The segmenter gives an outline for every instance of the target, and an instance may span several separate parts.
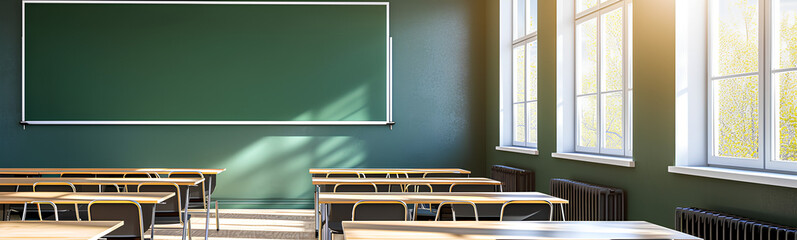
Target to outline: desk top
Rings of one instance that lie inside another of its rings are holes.
[[[219,174],[227,169],[210,169],[188,168],[0,168],[0,174],[50,174],[73,173],[86,173],[109,174],[121,174],[135,172],[142,172],[163,174],[167,174],[174,171],[184,171],[201,172],[204,174]]]
[[[123,225],[122,221],[26,221],[4,221],[0,223],[0,230],[3,234],[0,236],[0,240],[21,239],[61,239],[76,240],[80,239],[85,240],[95,240],[104,236],[112,231],[117,229]]]
[[[315,177],[311,179],[313,185],[332,185],[340,183],[368,183],[368,182],[376,184],[430,184],[434,185],[438,184],[447,184],[449,185],[455,183],[460,184],[483,185],[501,185],[500,181],[487,178],[331,178]]]
[[[421,192],[413,193],[391,192],[358,192],[356,193],[319,193],[318,202],[322,204],[335,203],[355,203],[361,200],[401,200],[408,204],[419,203],[439,203],[445,201],[471,201],[475,203],[484,203],[501,204],[505,202],[514,200],[535,201],[542,201],[547,200],[554,204],[563,203],[568,203],[568,200],[555,197],[543,193],[535,192]]]
[[[37,182],[69,182],[75,185],[88,185],[109,184],[115,184],[120,185],[129,184],[133,184],[137,185],[141,183],[175,183],[179,185],[195,186],[203,182],[205,180],[201,178],[41,178],[37,177],[35,178],[0,178],[0,186],[5,185],[32,185]]]
[[[55,203],[70,203],[87,204],[94,200],[134,200],[141,204],[149,204],[160,203],[176,195],[170,192],[130,192],[118,193],[104,192],[100,193],[88,192],[69,193],[57,192],[0,192],[0,204],[21,204],[34,201],[51,201]]]
[[[465,174],[469,174],[472,172],[464,169],[450,168],[313,168],[308,170],[310,174],[326,174],[332,172],[356,172],[366,174],[393,174],[400,173],[398,174],[409,173],[448,173]]]
[[[344,221],[343,226],[346,240],[373,239],[404,239],[408,240],[433,239],[586,239],[701,239],[693,236],[643,221],[586,221],[582,222],[574,221],[443,221],[434,222],[413,221]]]

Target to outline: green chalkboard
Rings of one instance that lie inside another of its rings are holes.
[[[388,3],[373,5],[345,5],[203,4],[37,3],[27,1],[24,5],[24,93],[23,122],[52,121],[271,121],[388,121]]]

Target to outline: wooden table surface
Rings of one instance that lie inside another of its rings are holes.
[[[184,171],[201,172],[204,174],[219,174],[227,169],[210,169],[188,168],[0,168],[0,174],[50,174],[73,173],[84,173],[107,174],[121,174],[135,172],[155,173],[162,174],[167,174],[173,171]]]
[[[52,240],[50,239],[83,240],[95,240],[124,225],[122,221],[25,221],[0,221],[0,240],[21,239],[27,240],[34,239],[43,239]]]
[[[37,182],[69,182],[75,185],[97,185],[101,183],[104,184],[116,184],[121,185],[132,184],[137,185],[141,183],[174,183],[181,185],[193,186],[201,183],[205,180],[201,178],[50,178],[36,177],[34,178],[0,178],[0,186],[5,185],[32,185]]]
[[[345,221],[343,225],[346,240],[375,239],[413,240],[428,239],[581,239],[701,239],[696,237],[657,225],[642,221],[503,221],[439,221],[435,222],[421,221]]]
[[[143,204],[151,204],[160,203],[176,195],[170,192],[128,192],[118,193],[104,192],[100,193],[94,192],[80,192],[74,193],[52,192],[0,192],[0,204],[23,204],[27,202],[38,201],[51,201],[55,203],[70,203],[87,204],[94,200],[133,200]]]
[[[315,177],[311,179],[313,185],[332,185],[340,183],[363,183],[386,184],[430,184],[434,185],[439,184],[445,184],[449,185],[454,183],[461,184],[484,185],[501,185],[500,181],[487,178],[409,178],[333,178]]]
[[[408,204],[419,203],[439,203],[445,201],[471,201],[475,203],[492,204],[501,204],[508,201],[515,200],[542,201],[546,200],[554,204],[565,204],[569,201],[542,193],[536,192],[421,192],[413,193],[391,192],[368,192],[346,193],[319,193],[318,203],[322,204],[339,203],[355,203],[361,200],[401,200]]]
[[[366,174],[388,174],[419,173],[448,173],[465,174],[469,174],[472,172],[464,169],[450,168],[313,168],[308,170],[310,174],[326,174],[332,172],[356,172]]]

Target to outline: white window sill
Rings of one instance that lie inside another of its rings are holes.
[[[552,153],[552,157],[556,158],[572,160],[603,164],[625,167],[629,167],[632,168],[636,166],[632,158],[611,156],[597,155],[593,154],[575,153]]]
[[[533,155],[538,155],[539,153],[537,149],[533,148],[518,147],[512,146],[496,146],[494,150],[503,151],[517,153]]]
[[[785,174],[780,173],[764,172],[724,168],[704,166],[668,166],[668,172],[673,173],[696,176],[721,179],[728,180],[760,184],[793,188],[797,188],[797,175]]]

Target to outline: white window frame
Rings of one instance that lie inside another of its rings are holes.
[[[572,88],[574,97],[573,100],[575,113],[573,117],[578,118],[578,97],[595,95],[597,99],[596,104],[597,111],[596,114],[598,131],[597,147],[584,147],[578,145],[580,128],[578,119],[575,119],[573,124],[574,130],[573,144],[575,152],[626,157],[632,157],[632,142],[631,138],[632,132],[632,111],[629,99],[632,90],[632,61],[631,57],[632,35],[632,15],[632,6],[633,0],[608,0],[584,11],[575,13],[573,35],[575,40],[573,49],[577,49],[579,39],[575,39],[577,27],[581,23],[592,20],[596,20],[597,42],[597,55],[596,92],[578,95],[576,87]],[[612,11],[623,7],[623,57],[624,61],[623,68],[623,88],[620,90],[604,91],[601,89],[602,47],[601,18],[604,14]],[[624,145],[622,150],[604,148],[605,132],[603,121],[602,98],[603,94],[622,92],[623,100],[623,125],[622,123]],[[573,55],[574,69],[577,69],[578,61],[575,50]],[[573,0],[573,11],[576,11],[575,3],[579,0]],[[579,76],[573,76],[574,86],[576,79]]]
[[[529,53],[528,45],[533,42],[537,42],[537,36],[538,28],[526,35],[527,19],[531,9],[527,1],[524,7],[525,13],[522,32],[518,33],[520,36],[515,39],[514,32],[518,25],[516,21],[517,17],[517,0],[501,0],[501,13],[509,12],[512,14],[501,14],[501,20],[499,21],[501,26],[499,41],[501,46],[500,51],[501,64],[500,91],[500,112],[501,117],[500,124],[500,142],[496,150],[537,155],[537,150],[539,138],[534,142],[529,142],[529,116],[528,103],[537,103],[537,109],[539,109],[539,98],[535,96],[534,100],[527,100],[525,91],[523,101],[515,101],[514,83],[515,65],[514,52],[515,48],[523,46],[525,59],[524,62],[524,84],[528,84],[528,67],[531,57]],[[524,104],[525,124],[525,142],[515,141],[514,104]],[[539,51],[539,43],[537,43],[537,49],[535,57],[538,57]],[[524,91],[529,90],[524,87]]]
[[[707,166],[736,167],[768,171],[782,171],[797,172],[797,162],[776,161],[779,144],[777,129],[773,128],[779,119],[777,109],[778,93],[775,88],[774,75],[780,73],[797,71],[797,68],[773,68],[774,64],[772,44],[774,29],[772,29],[772,2],[777,0],[759,0],[759,30],[758,42],[759,52],[759,64],[757,72],[744,73],[722,76],[713,76],[713,65],[712,58],[714,49],[712,49],[713,25],[716,13],[713,5],[719,0],[709,0],[707,4],[706,47],[707,51],[706,64],[707,69],[706,73],[707,117]],[[758,109],[759,113],[759,127],[758,158],[754,159],[716,156],[715,151],[716,137],[714,133],[714,115],[713,82],[719,80],[758,75],[759,93]]]

